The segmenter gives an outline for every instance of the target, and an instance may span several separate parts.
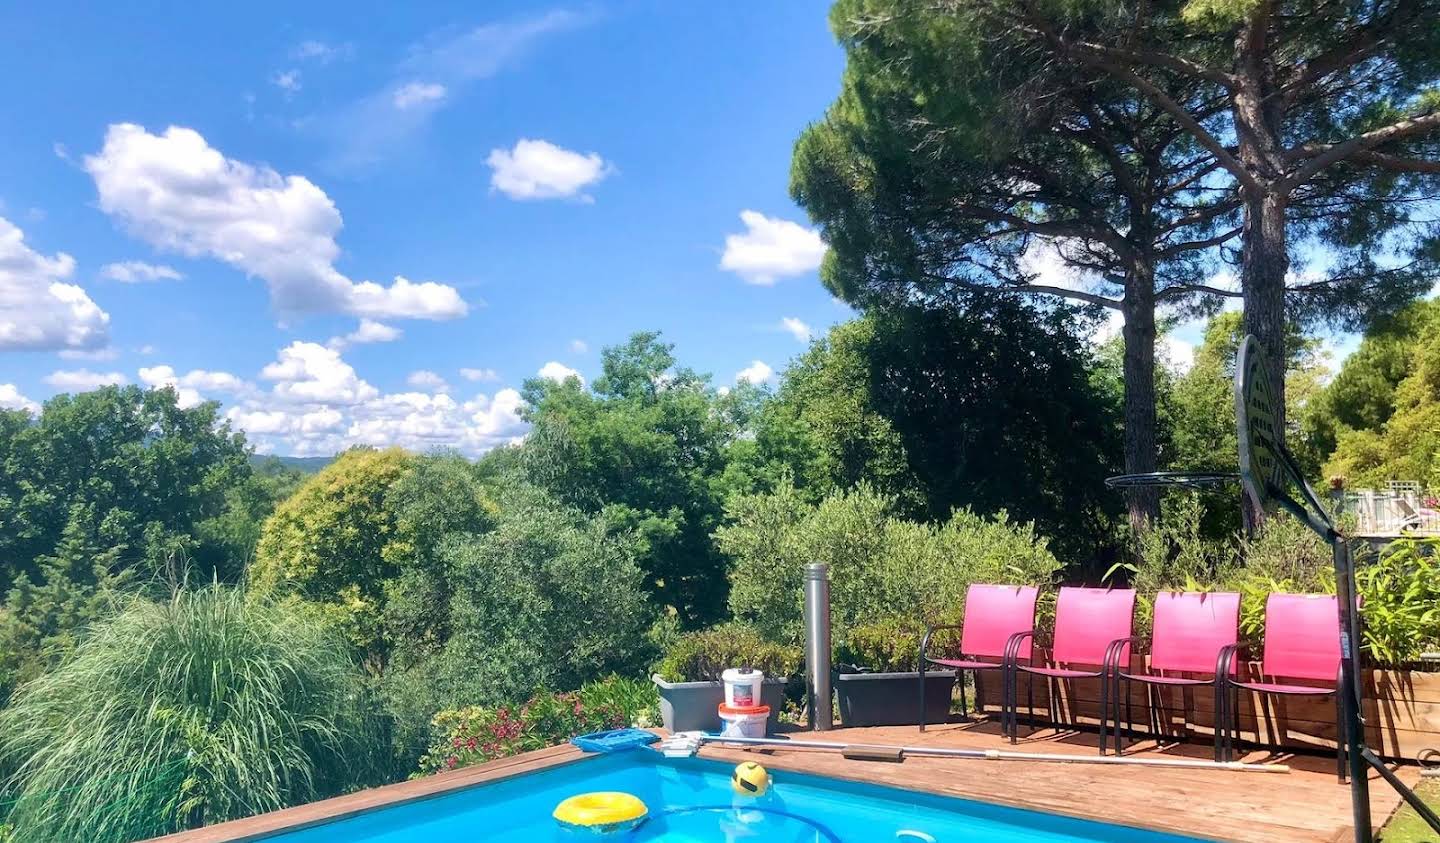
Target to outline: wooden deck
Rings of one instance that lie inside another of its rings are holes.
[[[1293,770],[1288,774],[940,758],[915,756],[898,763],[852,761],[835,754],[802,749],[706,747],[700,756],[724,761],[759,760],[772,770],[790,770],[976,799],[1018,807],[1219,840],[1248,841],[1316,841],[1339,843],[1353,839],[1349,789],[1336,781],[1334,757],[1277,755],[1257,751],[1240,760],[1287,763]],[[933,725],[922,735],[914,726],[838,729],[824,734],[796,733],[794,740],[819,739],[849,743],[972,748],[1011,748],[994,723]],[[1020,739],[1014,750],[1053,753],[1097,754],[1095,733],[1058,731],[1048,729]],[[1159,747],[1153,741],[1136,744],[1126,755],[1210,759],[1209,746],[1187,744]],[[1396,808],[1401,800],[1384,781],[1372,775],[1371,799],[1373,820],[1378,829]],[[1413,785],[1419,775],[1416,767],[1401,768],[1401,777]]]

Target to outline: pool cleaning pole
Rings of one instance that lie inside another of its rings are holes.
[[[832,728],[833,711],[831,699],[831,658],[830,587],[827,563],[811,563],[806,566],[804,588],[804,608],[806,641],[807,687],[811,729],[815,731],[827,731]]]
[[[1045,753],[984,749],[848,744],[829,741],[806,741],[777,738],[754,738],[705,735],[698,740],[706,744],[728,744],[836,752],[888,751],[892,760],[910,756],[942,757],[979,760],[1030,761],[1053,763],[1192,769],[1262,773],[1290,773],[1290,767],[1284,764],[1227,762],[1180,758],[1144,758],[1082,754]]]

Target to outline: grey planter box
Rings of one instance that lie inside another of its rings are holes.
[[[834,682],[842,724],[846,727],[862,727],[888,725],[914,725],[918,723],[920,681],[918,672],[864,673],[836,674]],[[949,719],[952,694],[957,675],[952,671],[927,671],[925,683],[926,719],[928,723],[944,723]]]
[[[663,727],[670,732],[689,731],[717,732],[721,726],[717,708],[724,702],[724,683],[717,681],[667,682],[658,675],[651,675],[659,694]],[[762,702],[771,709],[766,729],[771,733],[775,732],[779,724],[779,717],[784,705],[784,691],[789,678],[765,678],[762,687]]]

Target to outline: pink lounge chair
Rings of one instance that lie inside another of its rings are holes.
[[[1192,687],[1211,686],[1214,692],[1216,713],[1223,710],[1223,684],[1217,680],[1227,660],[1233,675],[1234,661],[1227,657],[1237,643],[1240,595],[1232,592],[1203,593],[1187,592],[1161,592],[1155,598],[1149,665],[1145,672],[1134,672],[1124,663],[1115,673],[1113,700],[1114,737],[1117,754],[1123,754],[1120,701],[1125,701],[1125,721],[1131,723],[1131,682],[1140,682],[1147,686]],[[1217,718],[1214,753],[1217,761],[1221,759],[1221,721]]]
[[[1027,689],[1031,728],[1034,724],[1033,687],[1036,676],[1043,677],[1053,686],[1056,680],[1099,679],[1102,727],[1100,731],[1100,754],[1105,755],[1107,738],[1102,716],[1107,709],[1112,672],[1119,664],[1128,663],[1132,643],[1133,613],[1136,592],[1132,589],[1113,589],[1064,587],[1059,592],[1049,666],[1034,664],[1032,652],[1030,664],[1022,664],[1019,646],[1012,647],[1009,654],[1005,700],[1002,707],[1008,716],[1006,725],[1012,745],[1018,738],[1018,673],[1023,672],[1031,676]],[[1056,696],[1051,687],[1052,719],[1058,719],[1054,703]],[[1023,640],[1032,633],[1019,633],[1014,639]]]
[[[919,661],[920,683],[920,732],[926,728],[925,677],[927,663],[956,670],[959,676],[962,716],[967,716],[964,685],[964,672],[969,671],[979,677],[981,671],[1003,670],[1011,644],[1019,633],[1033,633],[1038,588],[1031,586],[971,584],[968,588],[962,625],[929,626],[922,640]],[[927,655],[933,633],[943,629],[961,629],[960,649],[956,658],[932,658]],[[1016,641],[1025,658],[1029,659],[1031,646],[1028,638]]]
[[[1337,598],[1333,595],[1271,593],[1267,599],[1261,682],[1239,681],[1231,675],[1238,648],[1227,648],[1229,663],[1221,668],[1227,693],[1221,695],[1225,708],[1217,717],[1217,723],[1227,723],[1221,749],[1223,758],[1232,760],[1239,737],[1239,690],[1244,689],[1264,695],[1287,696],[1335,696],[1337,711],[1337,773],[1342,783],[1346,778],[1345,740],[1338,730],[1342,729],[1344,700],[1339,692],[1340,650],[1340,624]]]

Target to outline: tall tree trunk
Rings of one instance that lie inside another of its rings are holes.
[[[1278,187],[1285,171],[1281,133],[1283,110],[1276,86],[1269,48],[1271,0],[1258,0],[1236,39],[1236,84],[1233,100],[1238,157],[1253,177],[1253,183],[1245,188],[1241,281],[1244,307],[1244,326],[1247,333],[1255,335],[1267,357],[1266,374],[1276,400],[1277,423],[1284,424],[1285,284],[1289,265],[1286,217],[1287,195]]]
[[[1156,327],[1153,265],[1142,260],[1128,273],[1122,307],[1123,323],[1124,427],[1124,460],[1126,474],[1150,473],[1157,470],[1155,366]],[[1154,487],[1134,487],[1127,492],[1129,522],[1134,534],[1142,534],[1159,515],[1159,489]]]
[[[1285,281],[1289,266],[1285,204],[1282,197],[1268,195],[1247,203],[1243,239],[1241,280],[1243,293],[1245,330],[1256,337],[1266,354],[1266,371],[1276,402],[1277,423],[1284,424],[1285,321]]]

